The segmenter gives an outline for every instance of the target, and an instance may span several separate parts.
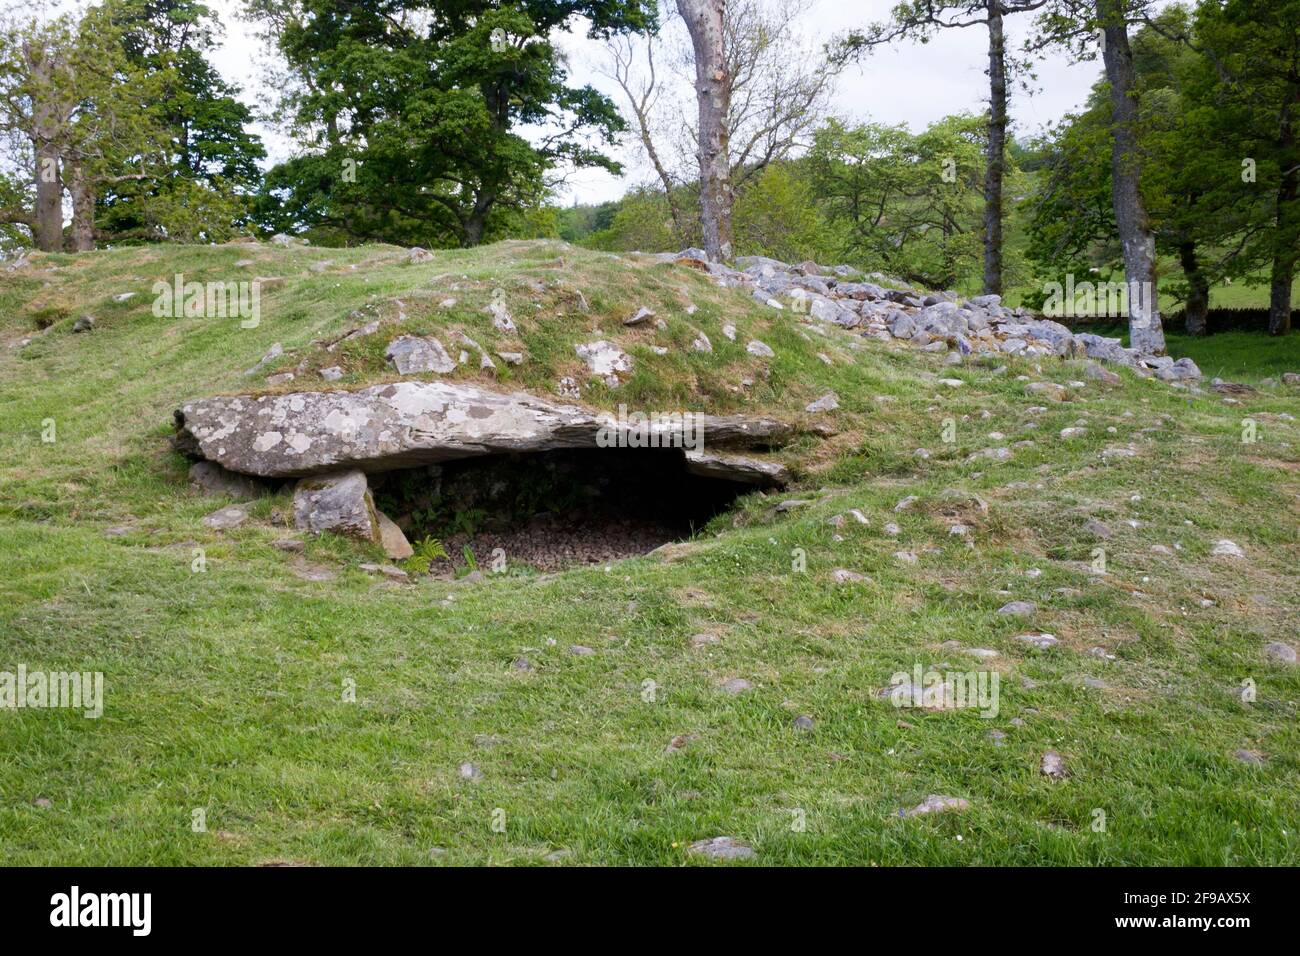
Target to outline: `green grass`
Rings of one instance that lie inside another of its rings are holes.
[[[690,841],[725,834],[748,840],[767,864],[1297,864],[1300,669],[1265,662],[1263,645],[1296,637],[1300,431],[1296,390],[1265,386],[1238,406],[1130,376],[1116,389],[1091,383],[1040,413],[1018,376],[1066,382],[1082,377],[1077,363],[1011,361],[1004,375],[977,364],[951,370],[907,347],[814,332],[686,268],[543,243],[509,243],[410,266],[397,249],[307,250],[171,247],[43,257],[0,287],[0,337],[7,346],[53,322],[31,345],[0,350],[0,668],[104,671],[107,687],[101,720],[59,710],[0,711],[0,845],[9,864],[248,864],[277,861],[347,864],[540,864],[556,849],[566,864],[682,864]],[[199,520],[222,503],[187,490],[184,461],[168,445],[171,409],[191,397],[263,386],[241,374],[276,340],[290,353],[270,372],[305,365],[293,387],[311,387],[316,367],[343,363],[348,387],[386,378],[381,349],[394,330],[465,330],[490,350],[508,346],[480,310],[495,287],[505,289],[529,360],[520,368],[457,375],[548,392],[559,375],[578,373],[573,342],[617,335],[637,357],[639,373],[619,391],[590,390],[593,405],[763,411],[801,421],[803,404],[832,387],[841,397],[832,438],[802,437],[784,454],[801,478],[786,496],[751,495],[689,544],[658,556],[544,576],[516,567],[475,586],[428,578],[397,586],[357,569],[374,552],[338,539],[309,540],[302,556],[275,550],[288,495],[264,499],[239,531],[209,532]],[[240,272],[287,277],[264,295],[262,326],[151,316],[149,287],[156,278],[229,278]],[[895,672],[946,661],[958,671],[994,667],[1002,678],[999,716],[896,709],[875,696]],[[931,793],[967,797],[969,812],[909,820],[896,814]],[[620,320],[645,303],[669,319],[669,331],[624,333]],[[1091,575],[1090,516],[1111,526],[1106,576]],[[319,346],[373,316],[386,331],[328,354]],[[1242,378],[1263,351],[1233,340],[1219,360]],[[967,456],[1027,436],[1037,443],[1004,463]],[[1052,782],[1037,769],[1046,749],[1064,753],[1071,776]],[[1057,634],[1061,647],[1038,652],[1013,639],[1028,630]],[[756,336],[778,350],[769,372],[743,349]],[[1009,599],[1038,602],[1028,622],[995,613]],[[1246,561],[1209,557],[1220,537],[1242,545]],[[689,325],[707,332],[714,354],[689,352]],[[833,568],[860,570],[871,584],[833,585]],[[990,666],[942,644],[998,649]],[[835,530],[827,520],[854,507],[870,519]],[[807,509],[775,514],[781,496],[813,499]],[[1265,754],[1261,768],[1232,759],[1238,747]],[[1086,418],[1086,437],[1061,441],[1057,432]],[[84,311],[99,320],[91,334],[69,333]],[[719,689],[732,676],[755,685],[736,697]],[[1102,457],[1103,448],[1132,443],[1135,458]],[[971,547],[946,529],[956,520],[971,526]],[[332,581],[304,580],[304,567],[331,570]],[[1245,417],[1256,422],[1257,443],[1241,443]],[[721,641],[695,650],[689,638],[704,631]],[[475,783],[457,773],[468,760],[484,775]],[[1239,701],[1244,679],[1258,687],[1254,703]],[[799,713],[815,718],[811,733],[791,727]],[[54,419],[58,441],[41,442],[45,420]],[[190,827],[197,808],[206,810],[206,833]]]
[[[1300,334],[1294,333],[1279,337],[1271,337],[1263,333],[1241,332],[1225,332],[1205,337],[1194,337],[1178,334],[1166,334],[1169,354],[1178,357],[1189,356],[1195,361],[1207,379],[1217,377],[1236,382],[1255,383],[1263,379],[1278,379],[1283,373],[1300,371]]]

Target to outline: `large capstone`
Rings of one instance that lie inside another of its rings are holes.
[[[257,396],[223,396],[188,402],[175,412],[177,447],[192,456],[213,461],[236,473],[266,477],[303,477],[356,468],[372,473],[490,454],[599,447],[614,442],[637,448],[639,443],[622,441],[628,434],[640,437],[639,447],[690,447],[698,437],[706,448],[765,448],[781,444],[792,432],[789,425],[766,417],[700,415],[693,421],[667,415],[645,423],[614,420],[614,416],[521,393],[500,393],[461,383],[412,381],[378,385],[353,392],[340,390]]]

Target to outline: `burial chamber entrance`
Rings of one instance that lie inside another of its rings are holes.
[[[586,448],[491,454],[369,475],[375,504],[400,527],[414,546],[427,539],[440,543],[448,556],[430,564],[434,572],[477,566],[486,571],[498,560],[546,571],[643,555],[667,543],[690,537],[742,496],[756,490],[757,484],[689,471],[684,451],[672,448]]]

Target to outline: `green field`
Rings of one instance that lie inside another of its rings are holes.
[[[1300,862],[1300,670],[1265,658],[1268,642],[1295,642],[1300,601],[1300,388],[1264,384],[1237,405],[1124,373],[1122,386],[1069,386],[1065,403],[1026,394],[1024,380],[1079,381],[1081,364],[1048,360],[943,367],[938,357],[840,332],[820,336],[685,267],[548,243],[506,243],[411,266],[401,250],[165,246],[37,257],[0,284],[0,669],[103,671],[107,690],[101,719],[62,710],[0,710],[0,844],[6,864],[685,864],[691,841],[728,834],[754,846],[759,864],[1295,865]],[[361,570],[375,549],[328,536],[286,553],[288,493],[261,499],[250,522],[230,533],[207,530],[200,519],[224,503],[188,489],[185,460],[169,446],[172,410],[185,399],[266,386],[242,374],[277,340],[288,354],[266,372],[302,367],[296,388],[326,361],[344,365],[343,388],[385,379],[382,334],[327,354],[316,344],[378,317],[387,330],[465,330],[489,349],[504,347],[483,310],[494,288],[504,289],[530,357],[519,369],[457,371],[458,377],[549,393],[559,375],[575,373],[574,341],[625,334],[620,320],[644,303],[668,318],[664,357],[637,342],[638,374],[619,391],[592,390],[594,405],[766,412],[804,423],[803,405],[831,388],[840,396],[831,438],[805,434],[782,454],[798,478],[787,494],[750,494],[690,541],[650,557],[544,575],[516,566],[478,583],[419,576],[401,585]],[[247,331],[226,320],[154,318],[149,287],[178,273],[197,280],[284,276],[263,294],[261,326]],[[877,691],[916,665],[999,673],[999,715],[894,708]],[[1297,339],[1224,335],[1170,346],[1212,374],[1254,382],[1300,368]],[[968,799],[966,812],[900,819],[929,793]],[[778,355],[768,364],[744,353],[747,336],[765,340]],[[1027,437],[1008,462],[969,456]],[[1064,780],[1039,772],[1047,750],[1065,757]],[[1049,631],[1060,645],[1039,651],[1015,637]],[[1037,603],[1027,619],[996,613],[1013,599]],[[710,335],[713,354],[690,351],[691,325]],[[1240,545],[1244,559],[1210,555],[1221,538]],[[869,575],[869,582],[834,584],[838,568]],[[70,331],[83,312],[98,320],[89,334]],[[733,677],[753,685],[737,695],[721,689]],[[813,503],[777,513],[785,497]]]

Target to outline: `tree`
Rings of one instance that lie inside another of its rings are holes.
[[[1038,21],[1040,36],[1034,48],[1056,43],[1072,47],[1078,59],[1095,58],[1094,40],[1100,42],[1111,104],[1110,144],[1111,198],[1124,267],[1128,309],[1130,346],[1145,354],[1161,354],[1166,350],[1159,308],[1155,236],[1141,188],[1143,165],[1138,132],[1140,103],[1128,31],[1129,23],[1149,20],[1149,0],[1053,0]]]
[[[66,187],[72,199],[72,245],[78,252],[95,248],[95,205],[102,192],[113,185],[158,175],[165,135],[156,120],[157,78],[133,67],[122,53],[113,3],[89,9],[79,21],[68,14],[41,24],[34,18],[0,31],[0,129],[18,136],[31,146],[34,204],[31,211],[9,209],[6,218],[28,224],[39,249],[55,252],[63,247],[62,194]]]
[[[549,175],[559,166],[620,168],[601,151],[625,125],[610,100],[590,87],[573,88],[550,35],[582,16],[595,38],[646,27],[651,7],[642,0],[521,0],[505,5],[489,0],[399,0],[363,5],[347,0],[248,0],[248,12],[272,34],[298,81],[287,104],[297,133],[309,148],[269,173],[259,200],[259,217],[268,228],[311,229],[333,241],[375,240],[424,245],[475,245],[489,237],[501,215],[539,203]],[[522,133],[526,128],[539,132],[532,143]]]
[[[22,190],[20,203],[10,189],[10,203],[3,212],[6,221],[28,227],[38,250],[59,251],[62,247],[62,176],[60,166],[60,146],[76,103],[66,95],[67,56],[75,34],[72,19],[66,15],[42,26],[34,20],[7,25],[0,37],[0,128],[28,149],[27,180],[34,188]]]
[[[872,124],[850,127],[832,120],[818,131],[808,159],[815,193],[821,198],[829,221],[844,234],[842,254],[868,269],[880,269],[927,288],[951,288],[961,275],[976,268],[979,254],[980,178],[983,121],[977,117],[959,115],[938,121],[921,134],[911,134],[905,127]]]
[[[632,35],[612,37],[607,45],[610,63],[607,75],[614,79],[622,91],[635,121],[640,143],[663,189],[674,226],[674,242],[679,247],[683,245],[688,229],[677,193],[676,183],[658,148],[655,130],[657,107],[664,91],[656,64],[655,53],[657,45],[655,30],[647,30],[640,45]],[[644,50],[645,72],[639,76],[636,66],[638,45]]]
[[[126,59],[139,70],[159,78],[160,96],[155,109],[168,137],[168,174],[162,178],[121,184],[101,202],[98,228],[114,240],[169,237],[195,241],[218,239],[229,234],[246,219],[247,194],[261,181],[258,163],[266,154],[258,136],[247,129],[253,117],[250,109],[238,100],[239,89],[225,82],[207,58],[217,48],[220,26],[211,10],[197,0],[118,0],[117,22]]]
[[[1167,289],[1184,302],[1187,333],[1204,335],[1211,285],[1227,276],[1243,275],[1250,270],[1249,243],[1258,229],[1258,202],[1236,176],[1234,156],[1241,147],[1234,117],[1225,115],[1208,94],[1205,60],[1193,49],[1190,12],[1177,4],[1166,8],[1136,32],[1131,43],[1139,102],[1138,141],[1144,160],[1143,190],[1158,253],[1178,259],[1182,281],[1167,284]],[[1103,80],[1095,85],[1084,113],[1066,118],[1043,145],[1043,170],[1030,224],[1031,257],[1045,265],[1067,271],[1122,268],[1122,249],[1117,243],[1110,167],[1113,118],[1109,85]]]
[[[698,158],[700,185],[700,219],[705,251],[712,260],[730,259],[732,255],[732,216],[733,194],[730,175],[728,118],[730,110],[731,82],[724,40],[724,23],[726,0],[677,0],[677,8],[689,31],[694,51],[698,116]]]
[[[1300,257],[1300,0],[1203,0],[1197,8],[1196,37],[1207,58],[1207,95],[1239,148],[1233,173],[1267,196],[1263,206],[1268,229],[1256,231],[1252,250],[1256,258],[1269,265],[1269,334],[1280,335],[1290,331],[1292,290]]]
[[[1043,7],[1047,0],[907,0],[893,9],[891,22],[875,24],[862,33],[852,33],[840,43],[840,57],[858,57],[880,45],[911,37],[926,43],[937,30],[984,25],[988,34],[989,111],[985,141],[983,271],[983,291],[987,294],[1001,294],[1004,286],[1003,261],[1005,205],[1004,194],[1008,124],[1008,70],[1003,19],[1009,15],[1033,11]]]
[[[812,132],[823,119],[841,64],[823,59],[804,40],[798,26],[803,9],[798,0],[728,0],[723,9],[723,54],[729,86],[726,122],[727,164],[733,207],[774,163],[790,158],[810,142]],[[685,205],[697,204],[699,123],[681,123],[684,106],[677,97],[674,71],[662,69],[662,63],[685,65],[694,77],[696,61],[689,33],[679,45],[676,18],[641,36],[617,37],[610,41],[608,75],[620,85],[645,154],[668,200],[679,247],[688,243],[698,229],[687,221]]]

